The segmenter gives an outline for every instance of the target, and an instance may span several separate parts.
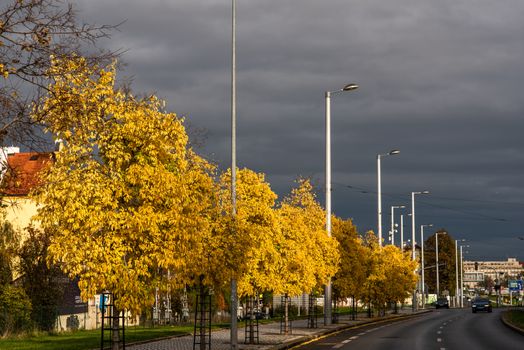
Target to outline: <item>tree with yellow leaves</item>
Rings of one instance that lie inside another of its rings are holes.
[[[287,296],[295,296],[305,292],[309,293],[325,284],[337,272],[340,257],[336,238],[328,237],[325,228],[325,212],[316,200],[311,183],[306,179],[299,179],[297,187],[293,189],[290,196],[284,199],[278,211],[280,219],[281,236],[280,251],[282,265],[280,269],[281,273],[280,281],[276,281],[273,292]],[[287,330],[287,301],[285,307],[285,330]]]
[[[271,290],[276,276],[279,257],[277,249],[278,237],[278,222],[274,209],[277,196],[271,189],[269,183],[266,182],[264,174],[255,172],[247,168],[237,171],[237,198],[236,215],[232,223],[230,192],[230,182],[231,174],[229,170],[220,177],[219,199],[222,212],[219,233],[216,237],[221,242],[215,251],[220,253],[222,260],[218,266],[229,274],[221,281],[226,281],[233,277],[238,280],[238,296],[252,296],[263,290]],[[221,261],[218,256],[215,261]]]
[[[214,259],[215,267],[221,269],[222,273],[212,273],[211,276],[221,276],[222,283],[234,277],[238,283],[238,296],[243,297],[248,297],[250,317],[254,317],[254,297],[265,291],[272,290],[275,279],[278,279],[279,270],[278,237],[278,222],[274,208],[277,196],[271,189],[265,178],[264,174],[255,172],[247,168],[237,171],[236,184],[236,214],[233,218],[232,212],[230,187],[231,179],[231,171],[229,170],[221,176],[219,183],[219,203],[223,214],[217,221],[218,231],[215,238],[219,243],[215,252],[218,256]],[[252,323],[249,330],[251,344],[254,342],[254,329]]]
[[[361,300],[365,293],[364,286],[368,275],[367,250],[363,245],[362,239],[358,234],[357,229],[353,224],[351,219],[344,220],[334,216],[332,222],[332,228],[333,236],[339,241],[341,260],[340,258],[339,269],[335,276],[333,283],[334,290],[340,299],[351,298],[353,302],[353,310],[356,310],[356,301]]]
[[[387,245],[383,247],[379,246],[375,235],[371,231],[366,234],[364,241],[364,245],[367,250],[367,272],[368,276],[364,285],[365,294],[363,299],[368,303],[374,305],[381,313],[385,311],[386,303],[391,302],[400,302],[404,300],[415,287],[417,278],[414,272],[418,264],[413,261],[397,247],[392,245]]]
[[[126,309],[136,314],[153,303],[155,287],[170,284],[174,287],[193,283],[197,278],[194,266],[201,255],[211,228],[210,218],[215,214],[214,186],[212,177],[213,167],[189,149],[187,135],[182,121],[173,114],[163,112],[163,102],[154,97],[139,99],[115,89],[115,70],[90,66],[81,56],[63,60],[55,59],[49,74],[54,77],[47,97],[35,112],[35,117],[45,122],[50,132],[63,142],[64,148],[56,154],[56,161],[46,174],[44,184],[35,195],[40,205],[38,218],[43,228],[53,230],[49,252],[51,263],[57,263],[71,278],[79,277],[79,285],[84,299],[107,289],[114,294],[118,309]]]

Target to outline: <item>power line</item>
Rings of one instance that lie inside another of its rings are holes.
[[[485,219],[485,220],[501,222],[507,222],[507,219],[485,214],[459,209],[458,208],[440,205],[421,200],[418,200],[417,203],[423,204],[427,206],[453,211],[463,214],[476,217],[481,217]],[[332,183],[334,184],[351,190],[356,191],[362,194],[369,194],[376,195],[378,192],[371,190],[356,186],[338,183]],[[432,198],[436,198],[445,199],[467,201],[477,202],[492,203],[496,203],[500,204],[501,202],[488,201],[476,200],[463,199],[447,197],[435,196],[432,195]],[[405,201],[409,201],[409,195],[404,195],[383,193],[383,195],[392,198],[401,198]]]

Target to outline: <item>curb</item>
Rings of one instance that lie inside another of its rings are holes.
[[[270,348],[270,350],[284,350],[291,349],[297,346],[307,343],[312,342],[333,334],[347,330],[361,327],[367,325],[389,321],[393,320],[397,320],[415,317],[428,313],[433,311],[430,309],[411,314],[407,314],[387,317],[386,318],[376,319],[361,322],[361,323],[349,325],[343,325],[339,327],[322,331],[316,334],[308,335],[292,341],[276,345]]]
[[[522,335],[524,335],[524,329],[518,327],[514,325],[507,320],[507,313],[512,310],[507,310],[503,312],[502,311],[500,319],[503,324],[509,328],[521,334]]]

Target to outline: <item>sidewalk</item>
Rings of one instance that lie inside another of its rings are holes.
[[[318,328],[307,328],[307,319],[302,319],[293,321],[291,334],[286,335],[280,334],[280,322],[276,322],[265,324],[259,324],[259,344],[244,344],[245,334],[244,327],[239,327],[238,332],[238,348],[241,350],[268,350],[285,349],[290,347],[338,330],[362,324],[370,323],[388,319],[408,316],[426,312],[429,310],[421,310],[412,314],[411,309],[399,310],[399,314],[389,314],[384,317],[378,317],[370,318],[359,316],[358,320],[350,320],[350,316],[346,315],[340,317],[338,323],[326,326],[323,325],[323,319],[318,318]],[[193,350],[193,335],[176,337],[140,344],[132,344],[126,345],[126,349],[133,350]],[[212,332],[211,339],[211,349],[216,350],[230,350],[230,329],[224,329]]]

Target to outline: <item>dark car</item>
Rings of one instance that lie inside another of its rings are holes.
[[[447,298],[438,298],[435,304],[436,309],[442,308],[446,308],[449,309],[449,302]]]
[[[472,308],[472,312],[475,313],[478,311],[481,311],[492,312],[492,307],[491,302],[489,299],[485,298],[481,298],[477,297],[478,298],[473,299],[471,304]]]
[[[260,320],[266,318],[266,315],[263,313],[259,311],[254,311],[254,318],[258,320]],[[248,313],[244,315],[241,319],[243,320],[247,320],[251,318],[251,315],[248,311]]]

